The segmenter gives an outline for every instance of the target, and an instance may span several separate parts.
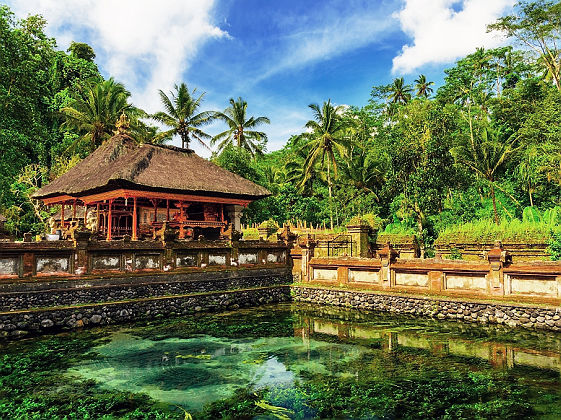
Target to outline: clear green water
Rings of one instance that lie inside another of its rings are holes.
[[[561,418],[561,334],[415,319],[312,306],[282,305],[143,324],[33,339],[3,346],[4,361],[25,357],[27,351],[32,354],[29,371],[40,376],[49,370],[50,389],[59,386],[65,396],[64,384],[89,384],[87,398],[94,398],[90,410],[105,413],[95,402],[95,398],[117,398],[111,393],[141,393],[150,396],[164,415],[184,416],[178,406],[199,418],[408,418]],[[56,362],[32,362],[39,343],[53,351],[53,339],[61,349],[48,355]],[[120,408],[112,413],[117,417],[131,415],[133,404],[128,408]],[[0,406],[3,393],[6,383],[0,383]],[[53,394],[50,404],[59,404]],[[78,348],[69,351],[69,343]],[[75,408],[64,408],[70,414]]]

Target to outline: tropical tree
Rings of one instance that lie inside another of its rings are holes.
[[[377,201],[378,199],[375,190],[384,182],[384,167],[383,163],[376,159],[376,156],[367,153],[365,149],[361,147],[352,147],[352,151],[348,154],[350,158],[345,160],[345,165],[341,166],[342,172],[342,177],[359,190],[368,193],[374,194]]]
[[[227,145],[234,144],[238,147],[244,148],[254,156],[257,154],[263,154],[263,148],[267,140],[267,135],[263,132],[251,130],[262,124],[270,124],[269,118],[262,116],[256,118],[254,117],[247,118],[247,102],[240,97],[236,100],[230,97],[230,107],[226,108],[224,112],[216,113],[216,118],[222,120],[228,125],[228,129],[214,136],[211,141],[212,146],[218,142],[218,152],[222,151]]]
[[[332,185],[331,168],[333,167],[334,176],[337,177],[337,169],[336,154],[342,156],[346,156],[349,145],[348,140],[345,135],[346,124],[342,117],[343,106],[332,106],[330,99],[320,107],[318,104],[310,104],[309,107],[313,112],[314,119],[307,122],[305,126],[309,131],[300,136],[308,140],[307,144],[304,147],[308,150],[308,154],[304,163],[304,175],[300,183],[302,187],[314,172],[314,166],[318,161],[323,169],[325,164],[327,167],[327,180],[330,204],[330,221],[332,229],[333,227],[333,215],[331,210],[332,192]]]
[[[499,225],[499,219],[496,202],[496,197],[495,190],[497,178],[497,174],[505,165],[512,156],[519,148],[514,146],[516,139],[513,135],[508,139],[504,141],[499,140],[497,135],[485,127],[482,127],[478,132],[472,131],[464,143],[451,149],[450,151],[457,163],[462,164],[474,172],[476,176],[488,182],[492,201],[495,223]]]
[[[525,47],[530,49],[536,54],[538,61],[546,70],[546,75],[553,83],[560,92],[561,89],[561,3],[557,2],[540,0],[532,2],[521,1],[516,4],[515,14],[499,18],[495,23],[488,26],[488,31],[499,31],[515,39]]]
[[[80,135],[73,143],[71,148],[81,141],[88,141],[93,149],[98,146],[113,134],[116,128],[115,124],[122,113],[126,114],[133,123],[142,115],[142,111],[128,103],[130,94],[121,83],[116,82],[111,78],[99,83],[86,83],[78,89],[71,102],[68,106],[62,108],[61,111],[65,118],[62,128],[73,130]]]
[[[141,143],[158,144],[162,144],[171,139],[172,135],[165,136],[158,127],[151,125],[139,120],[130,130],[132,136],[137,142]]]
[[[529,145],[524,152],[522,157],[519,162],[517,169],[517,174],[523,189],[528,193],[530,205],[532,208],[534,206],[533,193],[535,193],[543,175],[540,171],[543,159],[539,154],[540,148],[533,145]]]
[[[433,93],[433,89],[431,87],[435,83],[431,81],[427,81],[426,76],[422,74],[414,81],[415,82],[416,96],[419,97],[423,97],[427,98]]]
[[[403,77],[394,79],[393,84],[389,88],[390,95],[388,97],[391,103],[401,104],[405,104],[411,100],[411,95],[412,89],[410,85],[406,85]]]
[[[195,139],[203,146],[209,148],[204,140],[213,138],[200,128],[212,122],[215,118],[216,112],[212,111],[203,111],[199,112],[199,108],[203,100],[205,93],[198,95],[197,90],[193,89],[190,93],[186,84],[182,83],[174,86],[175,92],[170,92],[170,96],[166,95],[162,90],[159,90],[159,95],[165,111],[158,112],[151,116],[151,118],[165,125],[171,129],[162,132],[155,137],[156,141],[165,138],[170,138],[177,135],[181,138],[183,148],[188,148],[192,137]]]

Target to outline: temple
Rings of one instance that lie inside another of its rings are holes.
[[[270,195],[269,191],[198,156],[191,150],[166,145],[140,144],[121,130],[86,158],[67,172],[36,192],[33,197],[41,200],[47,205],[60,205],[60,212],[51,221],[53,230],[60,229],[63,236],[81,221],[101,238],[111,240],[128,235],[134,240],[151,237],[163,226],[176,229],[179,239],[199,238],[201,234],[208,239],[220,239],[228,229],[240,231],[241,210],[251,202]]]

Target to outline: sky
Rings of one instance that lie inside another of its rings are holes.
[[[444,76],[443,70],[478,47],[493,48],[506,43],[500,35],[486,32],[486,25],[511,11],[516,0],[282,0],[118,0],[10,0],[6,2],[19,18],[41,13],[47,20],[46,34],[56,38],[59,49],[66,50],[72,41],[89,43],[96,53],[96,62],[105,77],[112,76],[132,93],[132,102],[150,113],[161,110],[158,89],[169,93],[175,84],[185,82],[190,88],[206,94],[201,110],[225,110],[230,98],[241,97],[248,101],[248,115],[269,117],[272,123],[261,128],[269,136],[268,151],[281,149],[291,135],[302,133],[304,124],[312,117],[308,104],[330,100],[336,104],[363,106],[367,104],[372,86],[390,83],[396,77],[404,77],[409,84],[421,73],[440,86]],[[226,128],[218,122],[207,128],[210,134],[221,132]],[[192,142],[191,147],[207,158],[210,152]],[[177,137],[172,144],[181,145]]]

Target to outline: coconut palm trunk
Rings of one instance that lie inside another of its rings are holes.
[[[333,219],[332,190],[332,186],[330,170],[330,159],[328,159],[327,164],[327,173],[328,187],[329,199],[330,219],[330,226],[333,231],[333,227],[334,229]]]
[[[499,225],[500,222],[499,219],[496,202],[496,198],[493,180],[490,180],[490,193],[492,200],[494,215],[494,219],[496,224]]]

